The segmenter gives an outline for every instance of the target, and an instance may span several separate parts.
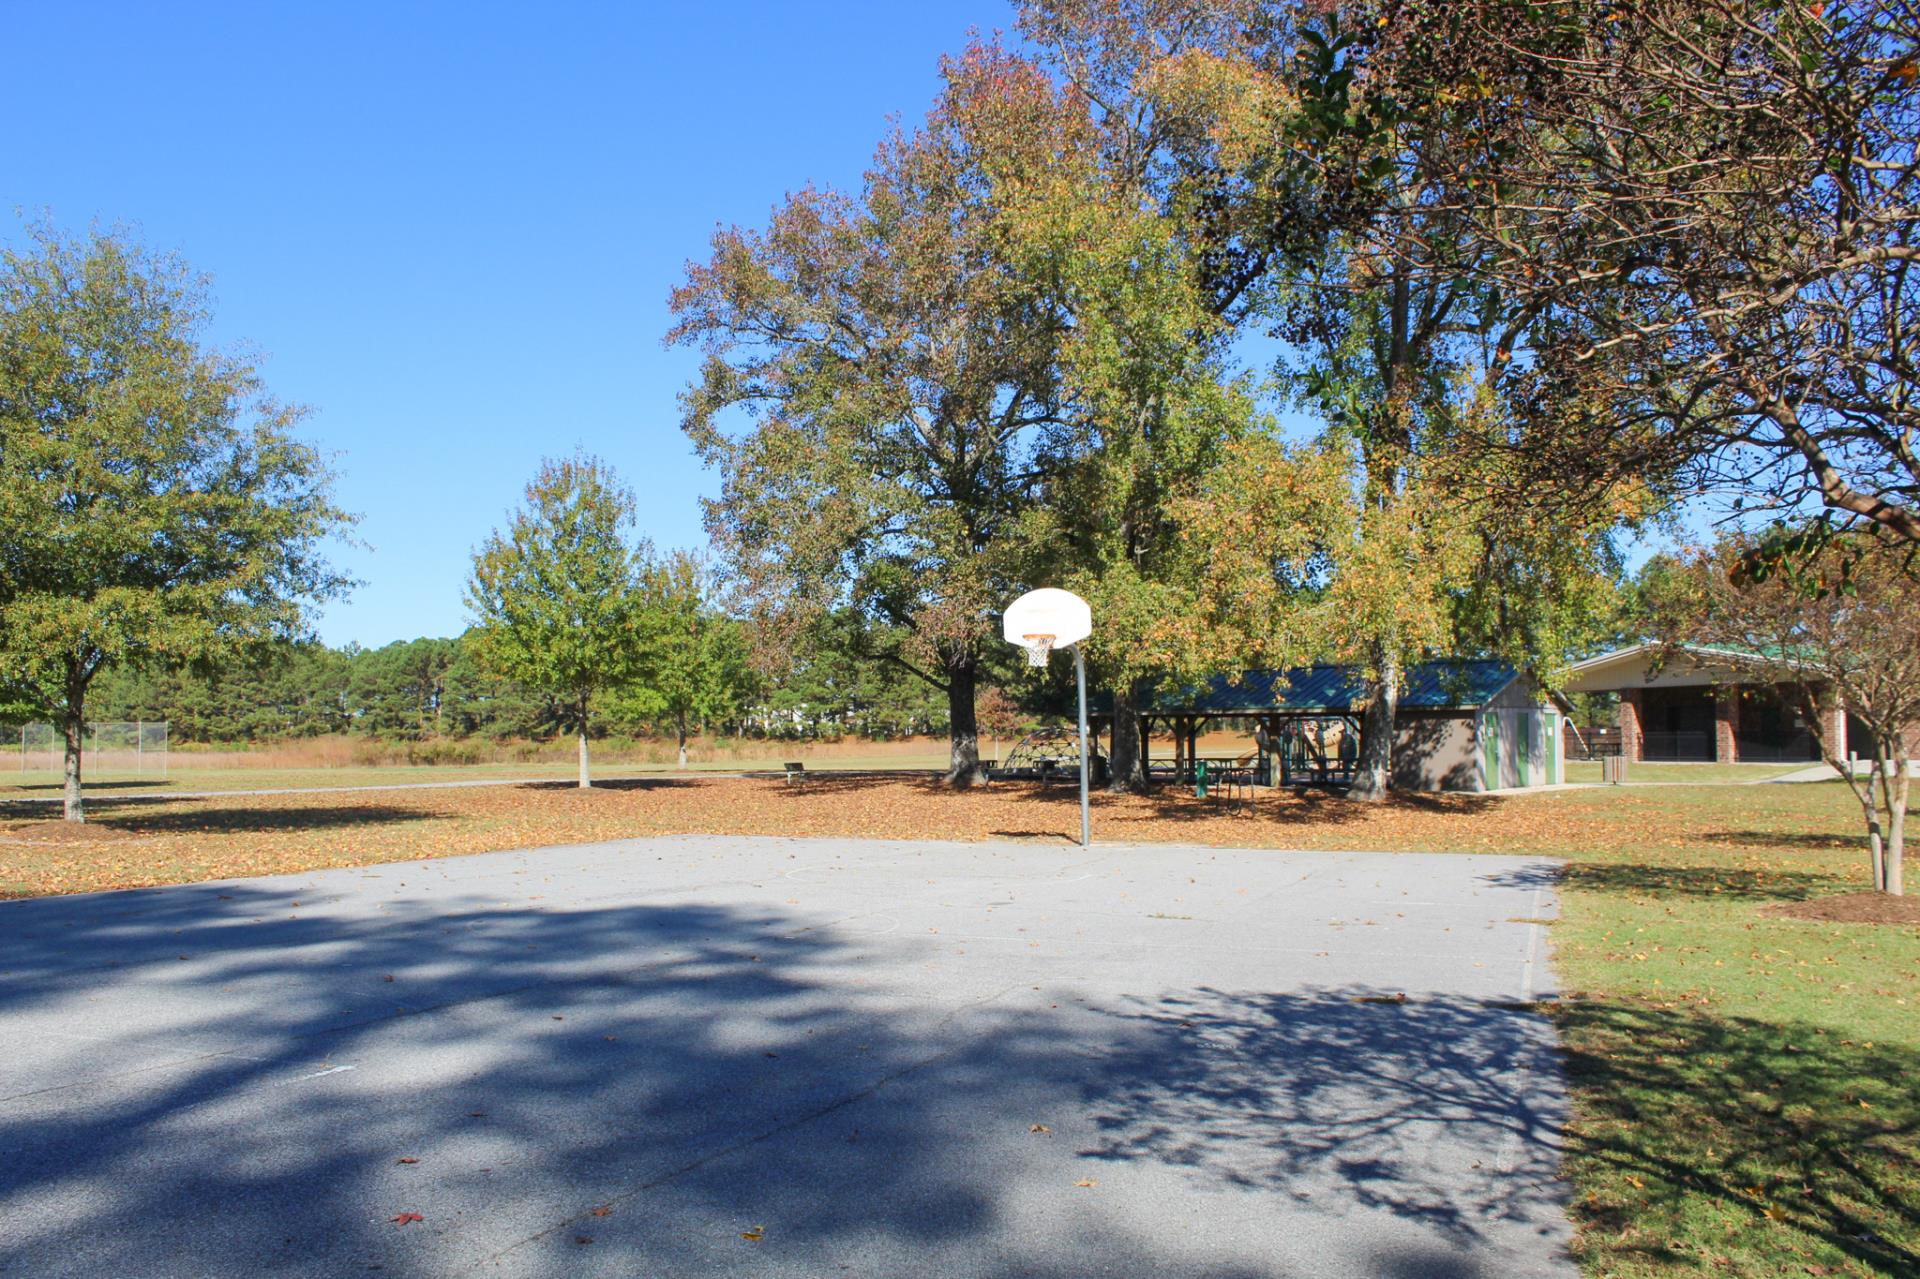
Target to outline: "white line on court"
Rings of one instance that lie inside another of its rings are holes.
[[[351,1071],[356,1069],[356,1065],[339,1065],[286,1080],[278,1081],[268,1086],[275,1087],[282,1087],[328,1076]]]

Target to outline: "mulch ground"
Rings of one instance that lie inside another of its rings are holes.
[[[1817,898],[1805,901],[1776,903],[1763,908],[1761,913],[1771,916],[1821,922],[1891,925],[1920,925],[1920,898],[1866,891]]]
[[[280,873],[486,851],[681,833],[918,839],[1076,841],[1079,823],[1076,789],[1011,783],[956,792],[929,776],[819,775],[793,787],[778,779],[677,776],[612,781],[585,791],[563,784],[91,802],[85,827],[48,819],[46,808],[0,804],[0,897],[32,896]],[[1595,854],[1712,848],[1716,860],[1750,847],[1779,855],[1774,832],[1740,829],[1726,812],[1677,813],[1664,803],[1655,821],[1637,797],[1580,792],[1541,796],[1405,795],[1370,805],[1312,792],[1262,791],[1246,809],[1167,787],[1148,797],[1095,794],[1095,840],[1282,848]],[[1817,822],[1797,836],[1811,850],[1846,836]]]

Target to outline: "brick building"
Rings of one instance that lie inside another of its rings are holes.
[[[1633,760],[1715,762],[1817,762],[1822,754],[1793,689],[1770,680],[1752,666],[1752,658],[1735,651],[1693,647],[1661,664],[1659,646],[1644,644],[1616,650],[1574,665],[1564,688],[1569,693],[1618,693],[1621,754]],[[1821,696],[1822,714],[1828,717],[1840,755],[1847,754],[1850,724],[1845,713],[1830,697]]]

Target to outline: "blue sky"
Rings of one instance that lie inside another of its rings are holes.
[[[719,223],[760,224],[783,193],[808,183],[855,184],[891,116],[917,120],[936,93],[938,55],[1014,20],[1005,0],[704,6],[419,4],[87,4],[0,4],[9,50],[0,103],[12,125],[0,174],[0,237],[19,239],[22,211],[76,231],[95,221],[129,223],[147,244],[177,251],[214,279],[217,342],[256,349],[275,395],[313,407],[306,437],[337,456],[342,503],[364,517],[357,533],[372,549],[343,548],[338,559],[365,584],[318,619],[324,640],[367,644],[460,631],[469,552],[516,502],[540,457],[584,447],[610,460],[638,489],[644,530],[661,546],[704,545],[696,498],[714,489],[677,429],[676,396],[696,364],[692,352],[662,350],[667,293]]]

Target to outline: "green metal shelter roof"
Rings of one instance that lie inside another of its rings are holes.
[[[1343,714],[1356,712],[1366,699],[1364,672],[1353,666],[1317,665],[1283,670],[1250,670],[1235,678],[1225,675],[1215,676],[1202,685],[1155,693],[1149,714]],[[1444,660],[1416,664],[1407,668],[1399,705],[1406,709],[1468,709],[1485,705],[1516,677],[1516,668],[1507,662],[1488,660]],[[1110,699],[1102,698],[1101,712],[1111,711]]]

